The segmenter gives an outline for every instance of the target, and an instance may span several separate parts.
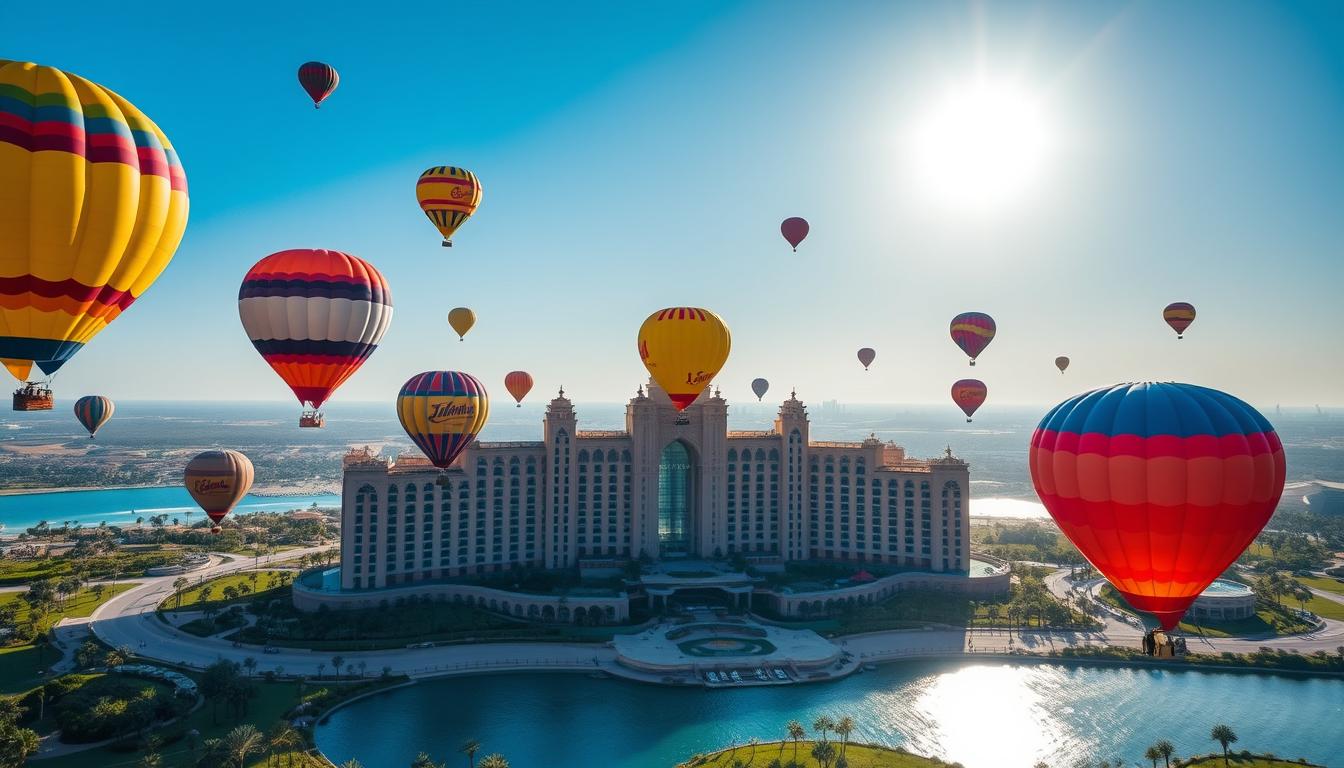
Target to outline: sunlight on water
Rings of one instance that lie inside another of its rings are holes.
[[[1049,711],[1040,680],[1028,682],[1018,670],[1006,667],[976,666],[939,676],[913,703],[914,710],[922,711],[930,722],[929,729],[905,729],[911,750],[924,754],[932,754],[969,765],[1031,765],[1035,760],[1062,752],[1061,745],[1069,736],[1067,727]]]

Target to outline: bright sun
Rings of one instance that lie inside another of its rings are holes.
[[[921,191],[937,204],[959,211],[997,211],[1011,206],[1029,195],[1043,175],[1053,147],[1053,136],[1045,106],[1033,92],[1014,83],[980,79],[952,89],[933,102],[914,123],[910,136],[911,167]]]

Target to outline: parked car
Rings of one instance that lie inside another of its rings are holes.
[[[718,673],[715,671],[708,671],[706,677],[710,682],[719,682],[720,680]]]
[[[773,670],[774,676],[778,679],[782,681],[788,681],[788,675],[782,670],[777,668]]]
[[[737,670],[732,670],[730,673],[731,679],[735,682],[742,682],[742,678]]]
[[[758,679],[764,681],[769,679],[763,669],[757,668],[754,674]]]
[[[263,648],[263,653],[268,654],[276,654],[280,653],[279,648],[272,646],[267,646]]]

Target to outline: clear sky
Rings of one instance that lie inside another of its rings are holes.
[[[644,316],[665,305],[700,305],[717,311],[733,329],[733,353],[717,381],[730,400],[744,400],[756,375],[809,401],[946,402],[951,381],[973,374],[987,382],[993,403],[1052,403],[1079,390],[1123,380],[1176,379],[1223,388],[1257,404],[1344,404],[1344,367],[1338,333],[1344,322],[1344,4],[1333,2],[934,3],[930,2],[233,3],[223,6],[149,2],[128,6],[80,1],[74,4],[10,3],[0,14],[0,57],[57,65],[121,92],[168,134],[186,165],[193,209],[175,261],[145,296],[66,366],[55,381],[61,398],[97,391],[123,399],[286,399],[290,394],[251,347],[236,317],[237,284],[255,260],[285,247],[327,247],[369,258],[390,280],[397,312],[381,348],[334,400],[391,400],[410,374],[439,367],[477,374],[503,404],[502,374],[517,367],[533,372],[541,400],[562,384],[576,401],[623,401],[645,377],[634,340]],[[415,204],[414,181],[427,165],[465,165],[482,178],[484,202],[448,250]],[[970,309],[995,316],[999,335],[973,370],[947,337],[950,317]],[[974,153],[941,120],[952,101],[986,83],[1009,103],[977,117]],[[294,78],[309,58],[334,64],[342,83],[317,112]],[[1182,342],[1160,320],[1163,305],[1190,300],[1200,315]],[[795,255],[778,234],[780,219],[804,215],[813,231]],[[471,305],[480,320],[463,344],[446,327],[448,308]],[[878,360],[866,374],[854,357],[858,346],[876,347]],[[1052,364],[1061,353],[1074,361],[1062,378]]]

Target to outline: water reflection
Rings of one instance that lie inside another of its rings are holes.
[[[809,726],[820,714],[855,718],[855,740],[880,743],[963,763],[968,768],[1029,766],[1039,759],[1059,767],[1103,759],[1137,765],[1145,747],[1160,738],[1172,739],[1181,755],[1210,752],[1209,729],[1218,722],[1230,723],[1241,737],[1238,746],[1324,762],[1344,753],[1344,681],[1154,670],[1033,665],[928,663],[889,666],[836,683],[728,691],[685,690],[566,675],[509,675],[428,682],[360,702],[336,713],[318,732],[318,745],[337,763],[356,756],[369,768],[404,768],[421,748],[439,760],[452,760],[457,747],[469,737],[482,741],[484,752],[502,751],[515,766],[669,768],[690,755],[750,739],[777,740],[785,737],[784,725],[793,718]],[[775,746],[758,752],[761,762],[779,753]]]

